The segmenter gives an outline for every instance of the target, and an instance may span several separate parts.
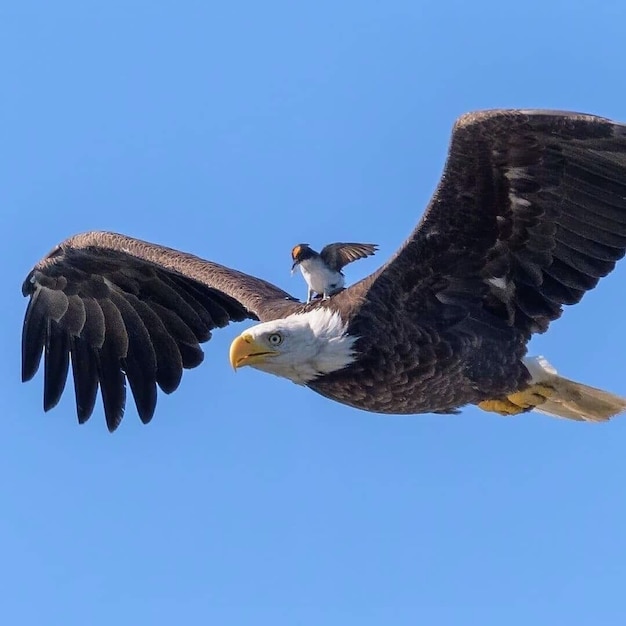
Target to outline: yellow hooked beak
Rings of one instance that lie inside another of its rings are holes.
[[[242,366],[260,364],[270,357],[276,356],[279,352],[269,349],[266,345],[262,345],[255,340],[250,334],[244,333],[236,338],[231,344],[229,355],[231,366],[236,370]]]

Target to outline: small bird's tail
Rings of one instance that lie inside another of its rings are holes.
[[[536,384],[549,388],[551,392],[544,402],[535,407],[534,410],[551,416],[583,421],[603,422],[626,410],[626,399],[611,393],[567,379],[558,375],[556,371],[543,356],[524,358],[524,364],[532,376],[531,386]]]

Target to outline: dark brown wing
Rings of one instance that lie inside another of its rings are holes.
[[[332,269],[339,271],[346,265],[354,261],[365,258],[374,254],[379,246],[374,244],[358,243],[347,243],[337,242],[325,246],[321,251],[320,255],[327,265]]]
[[[30,298],[24,321],[22,343],[22,378],[25,382],[34,376],[44,352],[44,409],[48,410],[57,404],[63,392],[71,360],[79,422],[84,422],[91,416],[100,386],[107,425],[111,432],[119,425],[124,412],[126,398],[125,379],[129,382],[141,420],[145,423],[152,418],[156,404],[157,384],[166,394],[174,391],[180,383],[183,368],[194,368],[203,361],[203,353],[199,344],[210,339],[212,329],[226,326],[229,322],[251,319],[264,321],[284,316],[299,306],[291,296],[270,283],[185,253],[113,233],[92,232],[70,238],[58,246],[31,271],[23,285],[23,293]]]
[[[456,122],[443,177],[421,222],[392,259],[376,273],[347,290],[345,297],[363,296],[381,302],[398,304],[419,298],[436,298],[440,303],[462,307],[478,304],[484,311],[518,329],[527,339],[534,332],[545,332],[550,322],[560,316],[564,304],[575,304],[612,269],[626,251],[626,126],[593,116],[573,112],[531,111],[488,111],[465,115]]]

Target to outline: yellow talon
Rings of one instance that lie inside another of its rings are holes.
[[[504,398],[482,401],[477,406],[486,411],[493,412],[503,415],[515,415],[529,411],[544,403],[549,398],[553,395],[554,391],[552,388],[539,384],[535,384],[525,390],[508,395]]]
[[[489,400],[478,403],[478,406],[482,409],[489,412],[494,412],[504,416],[515,415],[526,411],[525,409],[505,398],[501,399]]]

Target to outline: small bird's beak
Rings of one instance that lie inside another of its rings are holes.
[[[295,271],[297,266],[299,265],[299,261],[295,260],[292,265],[291,272],[292,276],[293,275]]]
[[[230,363],[234,370],[247,365],[254,365],[263,363],[266,359],[277,355],[278,352],[268,349],[267,346],[261,345],[248,333],[244,333],[236,338],[231,344],[229,355]]]

